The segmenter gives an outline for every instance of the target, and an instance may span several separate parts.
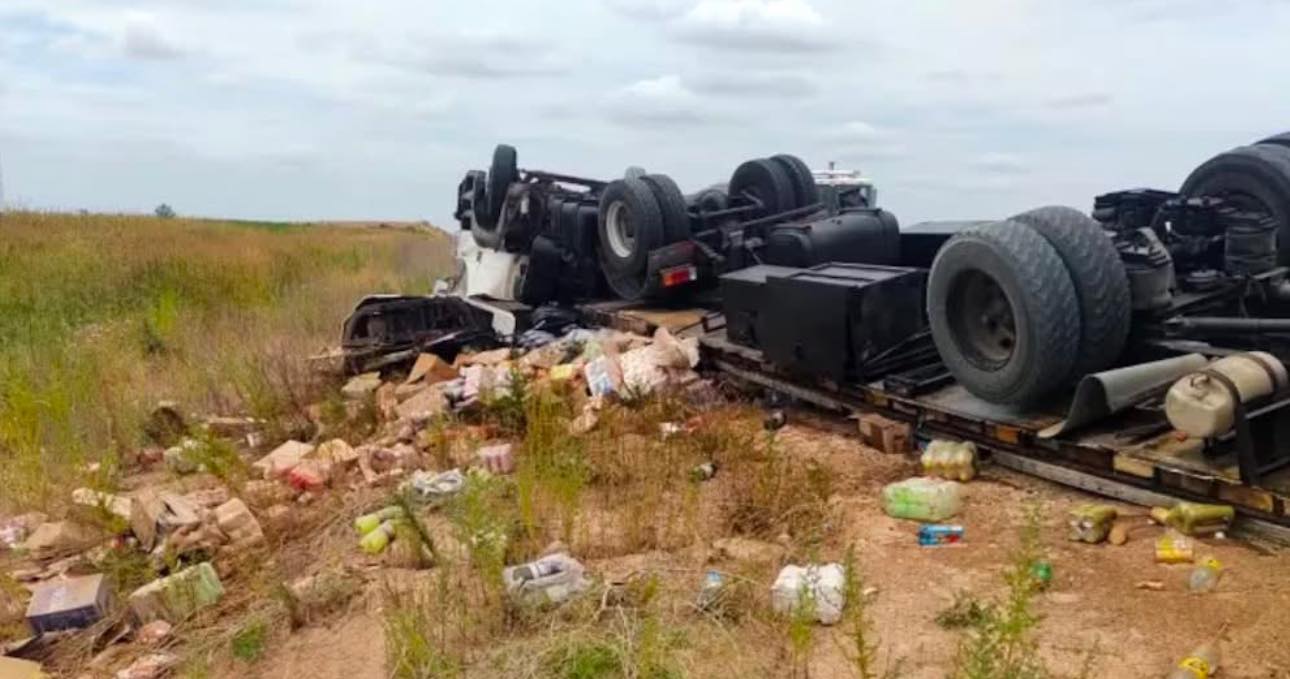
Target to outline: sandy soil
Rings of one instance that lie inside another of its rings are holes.
[[[1018,541],[1017,532],[1027,503],[1039,503],[1043,517],[1042,536],[1055,573],[1051,588],[1037,599],[1040,645],[1053,670],[1074,675],[1090,650],[1097,659],[1097,678],[1118,679],[1163,676],[1181,656],[1227,624],[1221,678],[1290,678],[1290,554],[1274,553],[1233,540],[1206,540],[1197,552],[1216,556],[1227,568],[1216,592],[1200,595],[1186,591],[1190,566],[1162,566],[1153,561],[1157,528],[1140,529],[1125,546],[1087,545],[1066,540],[1066,511],[1092,496],[993,467],[967,486],[967,505],[956,521],[966,527],[967,539],[961,546],[921,548],[916,541],[917,524],[886,517],[877,499],[883,484],[911,475],[913,462],[867,449],[837,429],[791,424],[779,438],[792,455],[826,465],[836,473],[831,529],[819,556],[839,560],[848,544],[855,544],[866,585],[877,589],[869,607],[886,659],[904,659],[902,676],[917,678],[945,677],[958,641],[958,633],[940,628],[933,619],[962,590],[989,597],[1003,590],[1001,573]],[[266,658],[253,666],[228,667],[220,676],[300,677],[357,679],[384,677],[381,625],[373,603],[368,603],[326,626],[308,628],[271,647]],[[779,654],[764,629],[751,625],[689,630],[690,644],[683,656],[691,676],[773,676]],[[676,549],[588,560],[591,571],[606,575],[652,569],[662,574],[668,594],[681,603],[694,596],[699,576],[716,558],[709,544],[697,543]],[[814,643],[811,678],[850,677],[840,630],[821,630]],[[721,494],[720,476],[702,489],[704,503]],[[1162,592],[1136,588],[1137,582],[1162,581]],[[1125,514],[1143,514],[1144,508],[1119,505]],[[767,591],[776,564],[767,564]],[[485,671],[471,676],[499,676]]]

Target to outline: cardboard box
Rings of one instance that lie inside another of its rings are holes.
[[[16,658],[0,657],[0,679],[46,679],[47,675],[42,671],[41,666],[37,663]]]
[[[88,627],[106,615],[110,603],[111,589],[105,577],[101,574],[90,575],[49,581],[39,584],[34,590],[27,609],[26,620],[35,634]]]
[[[147,623],[161,618],[174,624],[187,619],[199,610],[217,602],[223,596],[223,589],[217,573],[209,562],[203,562],[170,576],[154,581],[135,590],[129,597],[131,609],[140,623]]]
[[[882,452],[890,454],[907,454],[912,451],[911,442],[911,428],[908,423],[897,421],[872,413],[867,413],[859,416],[859,428],[861,437],[865,444]]]

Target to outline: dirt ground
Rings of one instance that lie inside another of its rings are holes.
[[[1002,573],[1016,544],[1026,505],[1036,502],[1042,511],[1042,539],[1055,574],[1051,587],[1037,598],[1036,606],[1043,619],[1037,631],[1042,655],[1059,675],[1077,675],[1090,652],[1096,660],[1095,677],[1117,679],[1162,676],[1188,651],[1226,627],[1221,678],[1270,679],[1290,676],[1290,554],[1233,540],[1205,540],[1197,555],[1215,555],[1227,569],[1216,592],[1192,595],[1187,588],[1190,565],[1166,566],[1154,562],[1154,542],[1161,529],[1150,527],[1136,531],[1126,546],[1089,545],[1066,540],[1066,512],[1092,496],[991,466],[968,485],[964,511],[954,520],[967,528],[963,544],[932,549],[917,545],[917,523],[888,518],[881,510],[878,493],[885,483],[911,475],[912,461],[870,450],[835,426],[819,427],[810,422],[789,424],[779,439],[794,458],[814,460],[835,472],[830,529],[819,555],[824,560],[840,559],[847,545],[855,545],[866,588],[876,588],[867,607],[880,641],[880,659],[902,662],[900,676],[918,679],[946,676],[960,633],[940,628],[934,619],[962,590],[989,597],[1003,590]],[[269,648],[266,656],[253,666],[230,664],[215,674],[225,677],[309,677],[313,679],[385,678],[380,602],[369,583],[369,595],[326,625],[305,628]],[[706,677],[777,676],[779,652],[764,628],[750,625],[687,627],[686,675]],[[730,566],[719,559],[710,543],[697,542],[677,549],[586,560],[590,571],[601,575],[646,570],[657,572],[679,607],[692,600],[704,569]],[[841,630],[820,628],[813,642],[809,676],[819,679],[854,676],[846,663]],[[703,486],[704,501],[722,492],[719,476]],[[513,676],[502,669],[472,671],[469,676]],[[777,564],[764,564],[766,595]],[[1142,581],[1161,581],[1160,592],[1136,587]],[[1125,514],[1145,515],[1145,508],[1118,505]]]

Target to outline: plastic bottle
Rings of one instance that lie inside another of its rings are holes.
[[[1217,672],[1219,664],[1219,656],[1217,646],[1213,644],[1203,644],[1195,649],[1178,663],[1166,679],[1210,679]]]
[[[919,528],[918,541],[921,546],[939,546],[958,543],[962,541],[965,535],[965,530],[963,526],[955,525],[925,524]]]
[[[958,482],[922,477],[915,477],[899,482],[889,484],[882,490],[882,499],[885,512],[891,517],[910,519],[932,523],[941,522],[957,514],[961,507],[962,499],[962,487]]]
[[[712,608],[720,601],[723,590],[725,586],[725,580],[719,571],[709,570],[705,575],[704,581],[699,593],[697,601],[697,606],[702,610],[708,610]]]
[[[975,477],[976,448],[974,443],[938,439],[930,442],[920,458],[924,476],[943,478],[963,482],[968,481]]]
[[[1211,556],[1202,561],[1192,572],[1189,579],[1189,590],[1196,593],[1203,593],[1211,591],[1216,587],[1222,574],[1222,565],[1217,559]]]
[[[390,506],[378,511],[363,515],[355,519],[354,525],[356,530],[360,536],[364,536],[370,533],[382,524],[383,522],[402,517],[404,512],[400,506]]]
[[[395,533],[394,520],[385,520],[374,529],[363,535],[359,542],[361,550],[369,554],[377,554],[382,552],[389,544]]]
[[[1171,527],[1187,535],[1208,534],[1227,530],[1236,516],[1232,506],[1187,502],[1183,501],[1176,504],[1165,516],[1166,523]]]

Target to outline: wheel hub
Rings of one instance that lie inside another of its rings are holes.
[[[968,360],[985,369],[996,369],[1007,363],[1012,357],[1017,341],[1016,323],[1013,307],[1005,292],[991,276],[979,271],[969,271],[962,274],[956,282],[948,300],[948,315],[954,339]]]
[[[630,217],[630,212],[624,202],[616,201],[610,205],[606,214],[606,233],[609,247],[614,254],[621,258],[631,257],[635,250],[635,230]]]

